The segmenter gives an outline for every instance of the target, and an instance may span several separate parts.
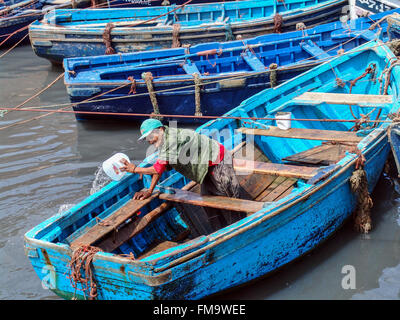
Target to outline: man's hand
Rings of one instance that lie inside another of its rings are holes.
[[[144,200],[148,198],[152,195],[152,194],[153,193],[148,190],[144,191],[142,191],[136,192],[133,198],[135,200]]]
[[[121,159],[120,161],[124,166],[119,169],[123,172],[125,171],[127,172],[134,173],[134,171],[136,167],[134,164],[129,162],[125,159]]]

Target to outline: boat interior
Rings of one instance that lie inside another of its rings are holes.
[[[290,200],[296,192],[310,188],[329,177],[348,156],[355,153],[355,148],[365,136],[380,125],[364,123],[355,129],[354,122],[341,122],[334,119],[353,119],[368,114],[370,119],[385,118],[390,111],[392,95],[397,95],[395,86],[388,85],[388,95],[380,95],[381,85],[377,79],[386,67],[386,62],[373,49],[359,53],[359,59],[349,59],[340,64],[324,64],[324,68],[316,68],[275,89],[267,89],[248,99],[227,114],[230,118],[221,118],[208,122],[196,130],[218,140],[231,152],[234,168],[241,186],[252,200],[215,196],[201,196],[199,186],[173,170],[164,173],[153,195],[145,200],[132,200],[134,193],[150,186],[151,177],[129,174],[120,181],[111,183],[62,216],[58,228],[50,226],[42,232],[43,240],[69,245],[73,250],[82,245],[96,246],[107,252],[119,255],[132,255],[138,260],[148,261],[167,254],[181,254],[204,244],[205,239],[212,234],[227,232],[232,225],[225,226],[220,230],[214,230],[207,218],[203,208],[214,208],[244,213],[243,220],[257,213]],[[152,155],[143,161],[142,166],[151,166],[157,155]],[[291,115],[290,123],[277,120],[281,115]],[[350,93],[350,80],[358,78]],[[359,79],[369,66],[370,73]],[[271,119],[253,120],[262,117]],[[336,80],[342,79],[343,85]]]

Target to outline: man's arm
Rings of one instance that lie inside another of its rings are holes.
[[[142,200],[149,198],[151,195],[161,176],[154,167],[155,166],[147,167],[148,168],[139,167],[131,163],[124,159],[120,160],[122,161],[120,162],[124,164],[124,167],[121,167],[121,171],[124,171],[132,173],[152,175],[152,179],[150,187],[148,190],[136,192],[133,198],[133,199]]]
[[[150,175],[157,174],[157,172],[154,168],[154,166],[149,167],[145,168],[143,167],[139,167],[134,164],[129,162],[125,159],[121,159],[121,162],[124,166],[119,169],[122,171],[124,171],[132,173],[142,174],[146,174]]]
[[[152,194],[154,189],[158,182],[161,176],[156,173],[152,175],[152,179],[150,187],[148,190],[136,192],[133,198],[133,199],[142,200],[149,198]]]

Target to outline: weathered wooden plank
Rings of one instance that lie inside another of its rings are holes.
[[[110,232],[114,230],[117,226],[121,224],[133,216],[141,209],[148,204],[154,199],[158,197],[159,193],[160,192],[156,192],[147,199],[143,200],[130,200],[121,208],[110,216],[104,219],[101,223],[94,226],[85,233],[73,241],[70,245],[73,250],[77,248],[82,245],[90,245],[94,243]]]
[[[168,249],[174,247],[179,244],[177,242],[169,241],[165,241],[161,242],[156,242],[150,246],[148,250],[146,250],[143,254],[136,258],[138,259],[142,259],[154,254]]]
[[[104,238],[97,246],[107,252],[113,251],[129,239],[143,231],[150,223],[171,208],[170,203],[163,203],[159,206],[148,213],[144,216],[138,218],[130,223],[119,229],[117,234],[113,237],[103,237],[115,229],[119,225],[126,220],[120,213],[124,211],[128,213],[133,202],[139,200],[132,200],[122,208],[114,213],[109,217],[107,219],[103,220],[101,225],[96,225],[81,237],[73,241],[76,242],[80,239],[79,245],[84,244],[88,244],[82,241],[88,241],[92,244]],[[191,181],[181,189],[185,190],[189,190],[194,188],[199,185],[195,181]],[[160,193],[156,193],[152,199],[153,199]],[[84,235],[88,235],[87,237],[83,238]],[[104,225],[108,226],[107,230]],[[132,215],[138,211],[136,210]],[[144,199],[139,201],[145,201]]]
[[[297,178],[308,179],[314,176],[317,172],[318,168],[314,167],[300,166],[283,164],[271,163],[267,163],[247,160],[239,159],[233,159],[234,168],[236,171],[243,172],[266,174],[274,175],[293,178]]]
[[[332,141],[339,142],[348,142],[355,143],[361,141],[362,137],[357,136],[355,132],[340,131],[328,130],[306,129],[298,128],[291,128],[287,130],[282,130],[277,127],[273,126],[269,126],[269,129],[255,129],[242,127],[236,130],[244,134],[254,135],[269,136],[287,138],[314,140]]]
[[[241,187],[250,195],[252,199],[254,199],[263,191],[275,180],[276,176],[272,175],[258,174],[253,174],[247,175],[245,179],[241,180],[240,183]]]
[[[366,105],[387,104],[391,104],[393,101],[391,95],[384,95],[362,94],[355,94],[337,93],[315,92],[306,92],[301,95],[295,98],[294,101],[300,101],[302,102],[309,101],[313,103],[317,102],[331,104],[356,105]]]
[[[159,206],[144,216],[137,219],[123,227],[119,229],[114,237],[108,237],[103,240],[99,243],[95,245],[100,248],[106,252],[110,252],[114,250],[120,246],[129,239],[133,237],[142,231],[147,226],[153,221],[170,208],[170,204],[164,203]]]
[[[270,202],[274,201],[278,198],[288,189],[295,183],[297,182],[295,181],[297,180],[288,178],[281,183],[274,189],[271,192],[261,199],[261,201]]]
[[[221,196],[217,196],[201,195],[188,191],[184,191],[179,189],[173,189],[175,193],[174,194],[164,193],[160,194],[159,198],[163,200],[176,202],[181,203],[185,203],[207,207],[212,207],[212,208],[228,210],[243,212],[256,212],[262,209],[264,203],[253,201],[240,199]]]
[[[313,164],[328,165],[336,163],[342,159],[346,155],[346,151],[350,150],[351,146],[347,146],[339,144],[331,145],[327,145],[323,144],[323,145],[318,146],[296,154],[284,158],[281,160],[288,161],[297,162],[309,164]]]
[[[264,201],[263,199],[276,188],[284,181],[288,178],[286,178],[281,176],[279,176],[274,179],[274,181],[254,200],[259,201]]]

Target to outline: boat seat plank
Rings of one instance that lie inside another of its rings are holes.
[[[132,199],[125,204],[125,205],[110,216],[104,219],[101,224],[97,224],[91,228],[85,233],[73,241],[70,245],[73,250],[83,245],[91,245],[112,231],[118,226],[123,223],[128,219],[132,217],[141,209],[148,204],[154,199],[158,197],[159,192],[152,194],[148,199],[142,200],[136,200]]]
[[[200,195],[189,191],[185,191],[180,189],[172,189],[174,193],[161,193],[159,197],[160,199],[174,202],[191,204],[201,206],[234,211],[253,213],[258,211],[262,209],[263,203],[254,201],[220,196]]]
[[[142,259],[150,256],[157,253],[174,247],[178,245],[178,243],[177,242],[169,241],[164,241],[160,242],[160,240],[158,240],[149,246],[149,247],[144,253],[137,257],[135,258],[138,259]]]
[[[320,59],[329,59],[332,57],[328,54],[313,42],[310,40],[308,40],[308,41],[300,43],[300,46],[313,57]]]
[[[253,70],[254,71],[265,71],[265,66],[250,50],[246,50],[248,51],[241,55],[246,62]]]
[[[357,136],[355,132],[340,131],[328,130],[308,129],[298,128],[291,128],[287,130],[282,130],[277,127],[273,126],[269,126],[269,129],[254,129],[250,128],[242,127],[236,130],[244,134],[253,135],[270,136],[274,137],[291,138],[299,139],[316,140],[330,141],[339,142],[348,142],[357,143],[362,140],[362,137]]]
[[[272,163],[267,163],[247,160],[239,159],[233,159],[233,162],[235,171],[242,172],[256,173],[295,178],[308,179],[314,176],[317,172],[318,168],[314,167],[292,165]]]
[[[186,62],[182,65],[182,67],[185,71],[187,73],[192,75],[192,74],[196,73],[200,75],[201,74],[195,63],[191,62],[190,63]]]
[[[336,163],[342,159],[346,155],[346,151],[351,151],[352,146],[339,144],[322,144],[322,145],[314,147],[305,151],[297,153],[287,157],[283,158],[282,160],[286,161],[318,165],[330,165]]]
[[[325,103],[329,104],[352,105],[373,105],[392,104],[392,96],[388,95],[361,94],[334,93],[317,92],[306,92],[293,99],[294,103],[295,102]]]

